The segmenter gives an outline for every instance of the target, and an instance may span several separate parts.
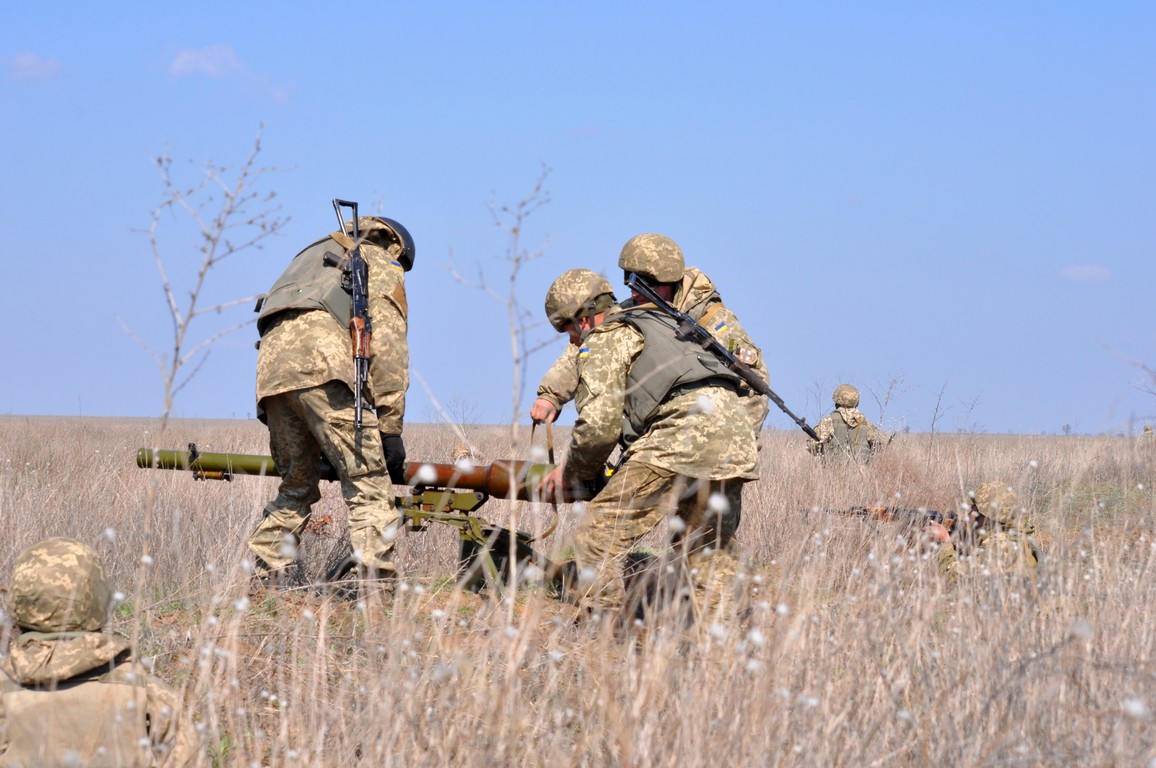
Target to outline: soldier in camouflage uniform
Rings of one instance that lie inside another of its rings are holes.
[[[414,249],[411,235],[399,223],[382,217],[359,217],[360,251],[368,267],[369,311],[373,330],[369,383],[362,400],[375,410],[365,409],[362,430],[355,427],[354,370],[349,329],[350,295],[342,284],[347,255],[355,243],[341,230],[321,239],[299,253],[263,301],[257,326],[261,335],[257,368],[258,417],[268,425],[271,454],[282,478],[277,497],[264,507],[263,518],[247,543],[257,557],[257,577],[267,583],[295,561],[297,540],[309,521],[311,505],[320,498],[319,483],[322,455],[337,470],[349,513],[351,553],[330,575],[356,568],[360,577],[390,577],[396,572],[390,557],[401,517],[393,505],[392,482],[404,483],[405,450],[401,437],[408,380],[407,313],[404,273],[413,267]]]
[[[940,570],[953,579],[963,573],[998,573],[1031,572],[1038,564],[1039,552],[1032,538],[1034,527],[1012,489],[1004,482],[988,482],[970,495],[969,513],[956,523],[954,530],[950,531],[938,522],[930,522],[924,530],[928,539],[939,548],[938,559]]]
[[[676,281],[676,287],[671,305],[688,314],[711,333],[740,360],[749,365],[769,384],[769,375],[761,350],[752,341],[734,313],[726,307],[710,278],[695,267],[686,268],[684,256],[677,244],[668,237],[655,234],[643,234],[631,239],[622,250],[618,264],[626,273],[637,272],[653,283]],[[554,421],[565,404],[574,398],[577,387],[577,343],[567,346],[541,380],[530,417],[537,423]],[[743,403],[757,438],[769,410],[769,399],[750,390],[744,382],[740,387],[744,396]],[[626,301],[628,307],[633,300]]]
[[[543,480],[541,489],[547,493],[599,480],[609,456],[621,442],[623,458],[603,490],[587,505],[585,520],[574,541],[577,572],[576,598],[613,616],[627,607],[622,574],[626,554],[638,540],[669,518],[676,552],[689,562],[700,609],[726,599],[734,573],[733,538],[741,508],[741,485],[757,477],[755,436],[740,393],[739,378],[698,347],[676,338],[674,322],[651,305],[636,301],[626,308],[598,303],[610,291],[607,281],[588,270],[570,270],[556,280],[546,296],[546,313],[556,328],[570,324],[582,337],[578,352],[577,419],[565,461]],[[673,296],[679,275],[660,274],[655,289],[668,300]]]
[[[851,384],[841,384],[834,391],[833,398],[836,408],[819,422],[815,430],[819,437],[819,441],[813,441],[807,446],[812,454],[836,455],[857,458],[866,458],[874,450],[886,444],[887,438],[857,409],[861,393]]]
[[[150,674],[133,659],[127,639],[100,631],[107,621],[112,592],[98,555],[88,546],[72,539],[52,538],[26,549],[15,561],[8,597],[9,614],[20,631],[0,664],[0,766],[180,766],[196,764],[200,755],[196,735],[188,721],[180,716],[181,701],[177,692]]]

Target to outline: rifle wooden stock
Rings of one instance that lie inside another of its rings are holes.
[[[453,488],[475,490],[496,498],[551,502],[536,491],[541,479],[554,469],[554,465],[515,460],[507,460],[479,466],[416,462],[407,462],[405,469],[406,480],[413,486],[427,488]],[[136,464],[141,468],[191,471],[196,479],[231,480],[234,475],[255,475],[280,476],[271,456],[261,455],[201,452],[191,443],[189,451],[141,448],[137,451]],[[561,504],[593,497],[589,489],[578,488],[558,499]],[[333,481],[339,480],[336,470],[322,458],[322,479]]]

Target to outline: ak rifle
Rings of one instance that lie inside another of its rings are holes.
[[[771,400],[781,411],[789,417],[813,440],[819,441],[818,435],[805,419],[794,414],[761,376],[724,346],[706,329],[687,313],[679,310],[657,294],[651,286],[637,273],[631,273],[626,283],[628,287],[636,291],[677,323],[676,332],[679,338],[697,344],[720,360],[726,367],[737,375],[755,391]]]

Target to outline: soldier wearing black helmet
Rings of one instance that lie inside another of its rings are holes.
[[[361,254],[368,266],[369,310],[373,333],[368,385],[362,399],[374,408],[364,412],[362,429],[355,427],[354,374],[349,326],[350,297],[342,282],[344,256],[356,245],[344,231],[335,232],[311,244],[297,255],[263,301],[257,323],[261,335],[257,368],[258,417],[268,425],[271,453],[282,479],[277,496],[265,506],[261,521],[247,542],[256,557],[256,575],[262,583],[277,582],[296,558],[297,540],[310,519],[311,505],[319,499],[320,460],[323,455],[338,472],[349,513],[351,551],[337,571],[355,570],[358,577],[381,579],[395,575],[391,554],[401,517],[393,505],[392,482],[404,482],[405,449],[402,437],[405,392],[408,386],[407,301],[403,274],[413,266],[414,244],[408,230],[392,219],[365,216],[358,219]]]
[[[196,763],[199,751],[196,734],[183,716],[179,693],[147,672],[133,657],[128,640],[101,631],[108,619],[112,592],[99,556],[88,546],[72,539],[52,538],[27,548],[15,561],[7,601],[11,620],[21,630],[0,662],[0,766],[82,765],[101,766],[182,766]]]

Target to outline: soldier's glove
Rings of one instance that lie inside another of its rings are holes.
[[[407,480],[405,475],[406,451],[401,435],[388,434],[382,433],[381,436],[387,469],[392,483],[399,485],[407,485]]]

